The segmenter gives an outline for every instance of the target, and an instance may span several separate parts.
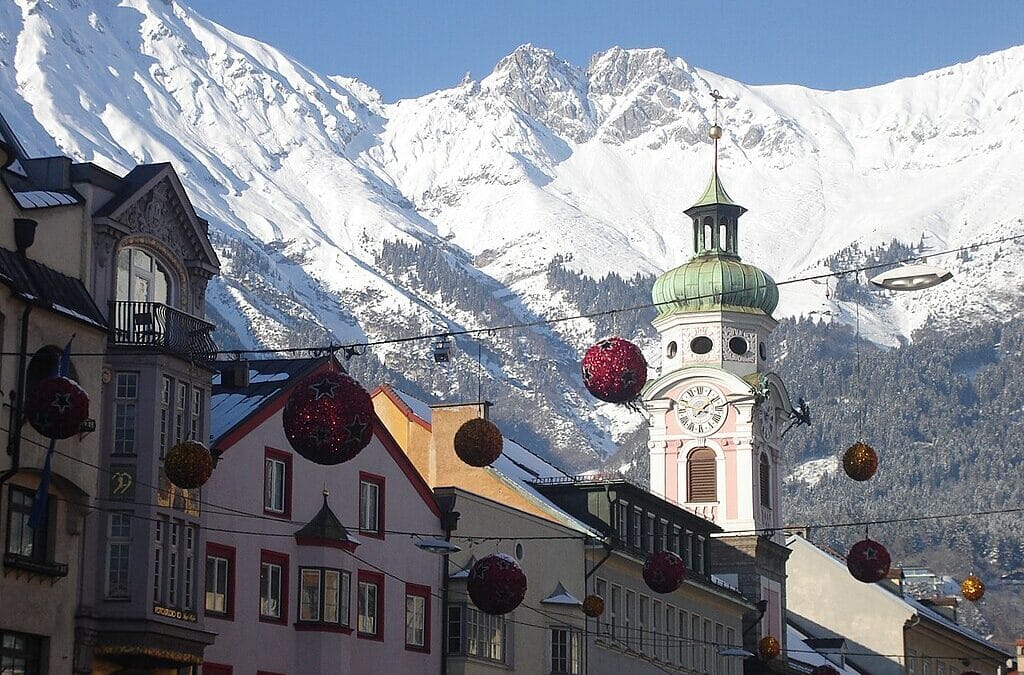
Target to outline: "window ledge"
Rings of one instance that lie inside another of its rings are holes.
[[[334,624],[318,622],[302,622],[298,621],[292,624],[296,631],[323,632],[328,632],[348,635],[354,632],[352,628],[338,624]]]
[[[361,639],[381,642],[385,641],[382,634],[372,634],[360,632],[356,634],[359,639]]]
[[[68,576],[68,565],[64,563],[38,561],[12,553],[5,553],[3,560],[4,567],[27,572],[33,574],[48,577],[54,580]]]
[[[287,618],[278,618],[261,615],[259,617],[259,622],[264,623],[287,626]]]
[[[430,647],[427,645],[422,646],[412,645],[407,643],[405,646],[405,650],[407,651],[426,654],[430,654]]]

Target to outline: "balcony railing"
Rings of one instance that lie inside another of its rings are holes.
[[[113,345],[147,347],[191,359],[210,360],[218,349],[212,337],[214,325],[200,318],[161,303],[145,302],[111,302],[111,340]]]

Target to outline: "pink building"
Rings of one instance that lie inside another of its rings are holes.
[[[327,358],[220,363],[211,401],[212,446],[219,459],[215,472],[203,490],[206,511],[205,596],[201,605],[207,629],[217,633],[216,643],[205,650],[202,675],[294,675],[325,672],[360,673],[437,673],[441,666],[440,629],[441,557],[418,549],[410,532],[441,538],[440,512],[432,493],[382,424],[376,423],[373,440],[353,461],[333,466],[316,465],[293,452],[283,433],[281,414],[290,392],[307,375],[333,367]]]

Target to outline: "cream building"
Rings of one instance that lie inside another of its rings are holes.
[[[851,577],[844,561],[814,545],[801,536],[793,535],[786,540],[792,552],[787,563],[789,616],[791,623],[806,634],[819,638],[845,638],[846,662],[860,671],[880,675],[954,675],[969,670],[989,675],[1005,672],[1007,660],[1013,655],[981,636],[912,598],[901,596],[898,586],[887,580],[874,584],[864,584]]]

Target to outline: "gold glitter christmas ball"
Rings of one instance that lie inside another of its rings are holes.
[[[858,481],[865,481],[874,476],[878,467],[878,455],[872,447],[862,442],[856,442],[845,451],[842,460],[844,471],[852,479]]]
[[[765,660],[771,660],[779,656],[781,650],[781,646],[777,638],[770,636],[766,636],[759,641],[758,646],[758,651],[761,657]]]
[[[985,589],[985,585],[979,577],[973,574],[969,574],[961,583],[961,593],[964,598],[972,602],[976,602],[983,597]]]
[[[592,618],[600,617],[604,611],[604,599],[599,595],[591,594],[586,596],[583,602],[582,608],[585,615]]]

